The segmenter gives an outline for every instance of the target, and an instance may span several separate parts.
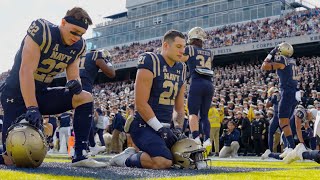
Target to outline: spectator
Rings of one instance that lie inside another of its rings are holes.
[[[240,146],[239,146],[240,132],[234,128],[236,124],[232,121],[229,121],[228,124],[228,129],[225,129],[220,139],[224,144],[224,145],[219,154],[219,157],[222,158],[232,157],[236,157],[238,156],[237,153],[239,149]]]

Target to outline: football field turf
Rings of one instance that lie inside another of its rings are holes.
[[[320,164],[311,161],[297,162],[287,165],[280,161],[276,160],[268,160],[262,161],[257,157],[243,157],[223,159],[216,158],[212,158],[211,165],[211,169],[201,170],[179,170],[175,169],[165,170],[151,170],[122,167],[111,167],[95,169],[85,168],[75,168],[70,166],[70,160],[67,156],[61,155],[50,155],[45,160],[43,164],[38,168],[34,169],[19,168],[0,166],[0,179],[31,179],[33,180],[40,179],[115,179],[119,180],[126,179],[179,179],[181,180],[190,179],[194,180],[199,179],[215,179],[213,180],[222,179],[239,179],[243,180],[248,179],[308,179],[308,180],[320,178]],[[108,161],[111,156],[98,156],[97,159],[101,161]]]

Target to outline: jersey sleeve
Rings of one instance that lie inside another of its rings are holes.
[[[275,58],[275,62],[278,63],[284,64],[286,67],[288,65],[287,58],[283,56],[278,56],[276,57]]]
[[[104,59],[103,54],[101,51],[96,51],[92,53],[94,54],[93,55],[91,60],[96,61],[98,59]]]
[[[27,31],[27,33],[33,40],[35,42],[39,45],[40,49],[42,50],[47,43],[46,42],[52,39],[51,34],[49,26],[45,20],[41,19],[36,19],[38,20],[33,21],[29,27]]]
[[[303,120],[305,118],[305,114],[302,110],[298,109],[297,109],[295,113],[295,115],[299,118]]]
[[[193,46],[189,45],[185,47],[185,50],[184,55],[187,55],[191,57],[192,56],[194,56],[194,50]]]
[[[153,73],[154,75],[156,74],[155,70],[156,72],[156,64],[157,66],[156,59],[156,54],[150,53],[144,53],[140,55],[138,59],[138,64],[137,68],[140,69],[147,69]]]

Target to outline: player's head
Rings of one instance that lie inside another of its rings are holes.
[[[86,31],[88,27],[88,26],[92,24],[92,21],[90,17],[86,11],[79,7],[75,7],[70,10],[68,10],[65,16],[62,20],[60,27],[60,31],[62,35],[63,42],[67,45],[71,45],[75,43],[80,40],[82,36]]]
[[[279,45],[279,54],[287,57],[291,57],[293,55],[294,51],[294,50],[291,44],[284,42],[280,44]]]
[[[46,139],[42,131],[26,122],[24,123],[18,123],[13,125],[8,129],[8,133],[6,141],[6,147],[8,156],[10,156],[15,163],[17,167],[35,168],[41,165],[46,155],[47,151],[47,147]]]
[[[207,36],[207,35],[204,30],[200,27],[195,27],[191,29],[188,33],[188,44],[192,45],[196,45],[197,46],[202,47],[203,43]]]
[[[172,61],[176,62],[181,60],[184,53],[186,44],[185,40],[185,36],[180,31],[174,30],[170,30],[166,32],[162,40],[162,55]]]

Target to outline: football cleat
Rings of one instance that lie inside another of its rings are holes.
[[[71,166],[75,167],[79,167],[94,168],[100,168],[108,166],[108,164],[103,162],[99,162],[93,159],[89,158],[87,158],[83,157],[83,158],[80,159],[82,160],[71,160],[73,161]]]
[[[294,149],[291,148],[287,148],[283,153],[278,156],[281,158],[285,158],[288,154],[289,153]]]
[[[287,154],[287,156],[283,159],[286,164],[289,164],[297,160],[303,160],[302,154],[307,151],[307,150],[304,145],[303,143],[299,143],[291,152]]]
[[[271,152],[268,148],[261,156],[262,161],[263,160],[269,158],[269,156],[271,153]]]
[[[103,152],[107,149],[106,148],[105,146],[98,146],[97,143],[94,147],[90,147],[89,145],[90,153],[90,155],[94,156],[101,152]]]
[[[117,155],[111,158],[109,162],[111,166],[115,166],[126,167],[125,162],[130,156],[136,153],[136,152],[135,148],[131,147],[129,147],[124,150],[124,151]]]

